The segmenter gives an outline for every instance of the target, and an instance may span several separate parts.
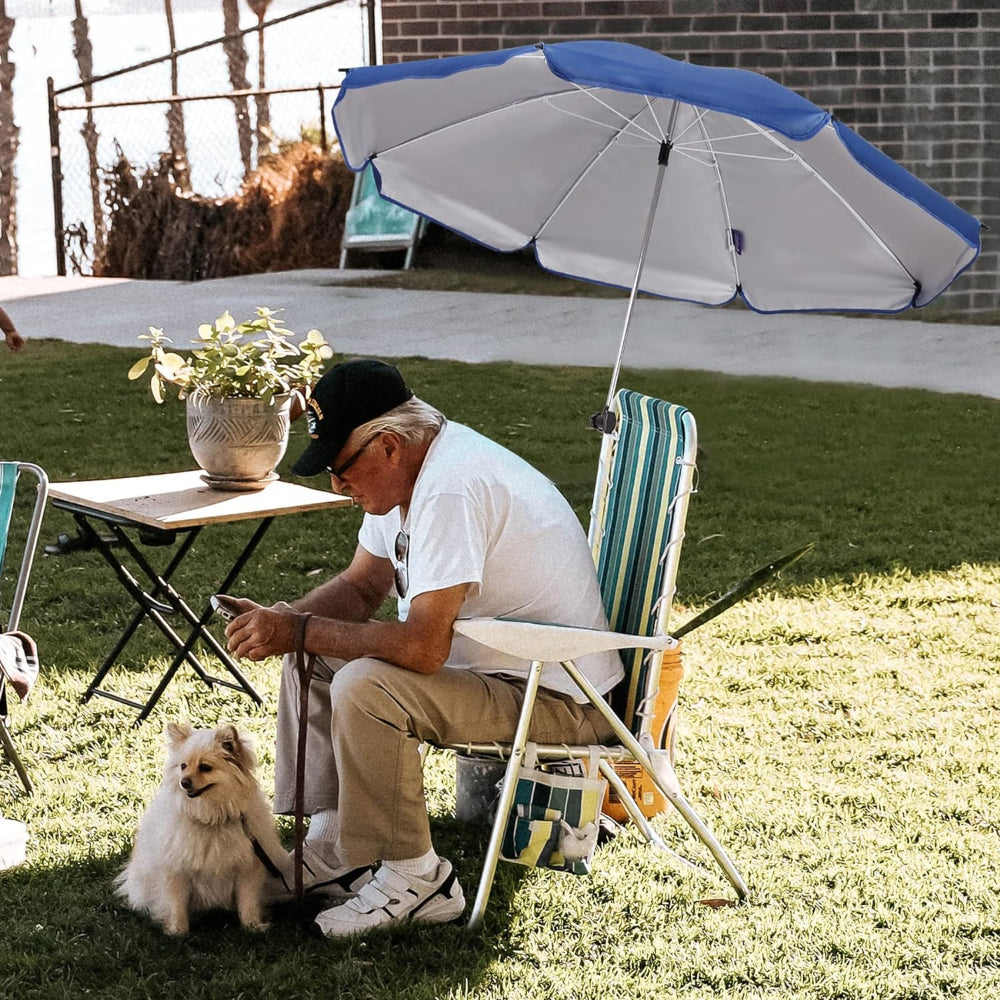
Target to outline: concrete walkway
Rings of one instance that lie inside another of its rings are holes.
[[[309,270],[185,283],[86,278],[0,278],[0,299],[25,337],[140,347],[136,337],[150,326],[162,327],[178,349],[186,348],[200,323],[210,321],[227,308],[240,321],[258,305],[284,309],[285,322],[297,334],[318,327],[339,353],[388,357],[419,356],[476,362],[509,360],[531,363],[612,367],[625,316],[626,300],[414,291],[341,287],[344,277],[365,274],[359,271]],[[626,366],[707,370],[732,374],[775,375],[818,381],[853,382],[976,394],[1000,399],[1000,327],[935,324],[906,319],[852,318],[811,314],[759,315],[746,310],[718,309],[659,300],[640,300],[635,308],[624,362]]]

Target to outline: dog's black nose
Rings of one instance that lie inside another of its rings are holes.
[[[192,780],[188,777],[183,777],[180,782],[181,787],[185,789],[190,789],[192,785]]]

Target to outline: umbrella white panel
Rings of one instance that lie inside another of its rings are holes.
[[[911,200],[894,190],[856,161],[842,141],[831,124],[803,145],[803,155],[824,178],[835,178],[837,189],[922,285],[917,305],[929,302],[954,280],[955,274],[974,260],[977,251],[966,240]]]
[[[626,287],[632,285],[651,202],[657,168],[658,145],[649,144],[640,157],[632,150],[613,149],[581,181],[558,215],[546,226],[537,242],[539,261],[549,269],[580,276],[585,275]],[[735,292],[735,277],[728,247],[728,229],[716,177],[712,171],[671,157],[655,214],[655,220],[640,288],[660,294],[718,303],[729,300]]]
[[[905,308],[914,295],[914,280],[833,193],[795,161],[777,164],[768,172],[741,171],[740,162],[727,160],[723,165],[726,192],[731,202],[733,227],[743,232],[744,246],[739,262],[743,291],[748,301],[758,309],[861,308]]]
[[[498,112],[419,138],[379,154],[374,162],[382,177],[382,194],[404,203],[419,201],[422,213],[499,250],[517,250],[531,241],[545,218],[572,187],[580,161],[590,162],[604,145],[603,131],[597,126],[585,125],[556,137],[551,126],[552,110],[542,101],[518,108],[517,143],[501,125],[508,112]]]
[[[344,94],[340,102],[342,113],[337,115],[337,126],[343,148],[349,153],[349,164],[358,170],[367,158],[432,130],[437,131],[451,123],[480,117],[485,110],[509,106],[553,89],[561,92],[574,87],[550,74],[542,54],[533,54],[529,57],[518,57],[498,66],[470,70],[463,78],[462,86],[456,87],[453,78],[412,80],[403,79]]]
[[[643,112],[609,143],[606,154],[583,177],[571,202],[545,230],[538,243],[540,260],[548,267],[580,275],[601,275],[603,280],[631,287],[654,191],[661,141],[670,135],[673,101],[659,99],[647,102],[631,98]],[[675,152],[670,156],[656,210],[640,288],[658,294],[713,303],[728,301],[735,294],[737,281],[729,246],[728,227],[717,171],[709,160],[681,156]],[[587,95],[591,101],[611,101],[611,92],[602,91]],[[684,107],[674,123],[674,134],[683,129]],[[583,221],[590,216],[598,221],[588,229]]]

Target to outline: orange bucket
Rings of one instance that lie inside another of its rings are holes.
[[[651,729],[654,745],[662,749],[672,749],[676,716],[675,712],[680,682],[683,674],[680,646],[664,652],[660,670],[659,687],[655,700]],[[614,767],[643,814],[648,818],[658,815],[666,809],[667,802],[644,769],[635,761],[630,759],[616,763]],[[617,822],[628,821],[628,815],[616,791],[609,785],[602,811]]]

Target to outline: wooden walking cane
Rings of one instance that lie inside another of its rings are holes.
[[[309,689],[315,664],[315,655],[305,653],[305,637],[308,620],[312,617],[312,613],[305,613],[300,616],[297,626],[295,645],[296,667],[300,685],[299,711],[294,800],[294,847],[293,856],[294,878],[294,890],[296,901],[301,903],[303,898],[304,794],[305,766],[305,753],[308,729]]]

